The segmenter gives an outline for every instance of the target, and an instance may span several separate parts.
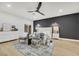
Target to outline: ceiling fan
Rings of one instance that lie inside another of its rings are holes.
[[[46,15],[41,12],[40,11],[41,5],[42,7],[42,2],[39,2],[37,7],[35,11],[28,11],[26,12],[33,13],[31,12],[36,12],[44,16],[44,15]]]

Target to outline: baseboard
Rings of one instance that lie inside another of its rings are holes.
[[[14,39],[12,40],[11,40],[0,42],[0,44],[9,42],[17,40],[18,39]]]
[[[57,38],[60,40],[65,40],[72,41],[79,42],[79,40],[72,39],[66,38]]]

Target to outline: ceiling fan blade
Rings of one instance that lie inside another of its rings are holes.
[[[37,8],[36,12],[37,10],[38,12],[42,4],[42,2],[39,2]]]
[[[37,12],[42,15],[46,15],[39,11],[40,7],[41,9],[42,2],[39,2],[36,10],[34,11],[27,11],[31,13],[32,12]]]
[[[40,12],[40,14],[45,16],[45,14],[41,13],[43,12],[37,11],[39,14]]]

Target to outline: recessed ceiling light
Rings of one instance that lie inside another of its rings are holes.
[[[63,12],[63,9],[59,9],[59,12]]]
[[[7,4],[7,7],[11,7],[11,5],[9,4]]]

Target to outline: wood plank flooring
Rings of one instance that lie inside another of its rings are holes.
[[[19,52],[19,51],[12,47],[13,44],[17,43],[17,41],[12,41],[8,42],[2,43],[0,45],[0,56],[23,56],[23,54]]]
[[[57,56],[79,56],[79,42],[70,41],[64,40],[54,40],[55,47],[54,48],[53,54]]]
[[[79,42],[70,41],[64,40],[54,40],[54,46],[53,55],[56,56],[79,56]],[[23,56],[23,54],[19,52],[19,51],[12,47],[12,45],[18,42],[17,39],[16,41],[12,41],[4,43],[1,43],[0,46],[0,56]]]

